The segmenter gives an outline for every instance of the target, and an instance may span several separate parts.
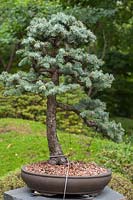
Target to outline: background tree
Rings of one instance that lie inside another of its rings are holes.
[[[133,55],[132,50],[133,46],[132,37],[133,32],[132,25],[133,25],[132,10],[133,2],[130,0],[127,1],[123,0],[117,1],[103,0],[99,1],[95,0],[94,1],[88,0],[83,1],[79,0],[70,1],[68,0],[59,0],[62,4],[67,11],[67,12],[72,14],[85,23],[87,27],[91,29],[97,37],[97,42],[95,46],[94,51],[100,58],[104,58],[105,62],[102,68],[106,72],[113,73],[115,80],[110,91],[105,91],[104,95],[98,93],[99,98],[107,102],[107,106],[109,110],[113,116],[131,117],[132,119],[133,113],[131,107],[131,103],[133,99],[133,95],[132,91],[133,85],[133,70],[132,61]]]
[[[88,52],[90,47],[96,39],[95,35],[82,24],[82,22],[76,20],[76,18],[72,16],[68,16],[62,13],[58,13],[57,15],[52,15],[48,20],[45,18],[34,18],[31,22],[28,28],[27,38],[23,40],[24,49],[18,51],[24,56],[19,65],[28,64],[29,68],[29,72],[24,72],[20,71],[17,73],[12,75],[5,72],[1,73],[0,79],[5,85],[6,90],[5,95],[14,95],[12,94],[20,95],[25,92],[31,92],[47,97],[47,118],[46,122],[47,128],[47,136],[50,155],[50,163],[55,164],[62,164],[67,162],[60,146],[56,132],[56,116],[57,106],[65,110],[70,110],[79,115],[87,126],[94,127],[97,131],[101,131],[109,137],[117,141],[120,141],[124,132],[120,124],[116,124],[115,122],[108,122],[109,114],[105,111],[106,107],[105,104],[98,99],[94,99],[93,97],[96,92],[101,91],[105,88],[110,88],[112,82],[114,78],[110,75],[108,73],[104,74],[100,67],[102,65],[102,61],[96,57],[97,56]],[[81,99],[76,105],[70,105],[57,101],[57,96],[62,93],[74,90],[78,88],[85,92],[85,99]]]
[[[132,89],[133,85],[132,70],[133,72],[132,61],[133,56],[132,53],[133,44],[132,46],[132,26],[133,22],[132,13],[132,0],[124,1],[126,0],[114,1],[108,0],[94,1],[88,0],[84,1],[78,0],[71,1],[67,0],[54,1],[47,1],[39,0],[35,1],[27,0],[22,1],[16,0],[12,0],[8,1],[2,0],[0,7],[0,73],[4,70],[8,71],[13,72],[17,71],[17,63],[20,61],[18,56],[16,55],[16,51],[21,48],[21,40],[25,37],[26,33],[26,28],[29,24],[31,19],[36,16],[41,16],[45,17],[49,15],[58,11],[64,10],[64,12],[71,14],[75,16],[85,24],[89,28],[93,31],[97,38],[97,42],[93,49],[93,53],[98,55],[99,58],[104,58],[105,62],[102,68],[106,72],[110,72],[115,76],[115,81],[110,91],[105,91],[104,96],[98,93],[98,97],[101,96],[100,98],[107,102],[107,106],[112,115],[127,117],[133,117],[133,112],[130,107],[133,97]],[[120,74],[115,72],[117,67],[121,69]],[[115,60],[109,64],[107,60]],[[120,65],[118,64],[121,59]],[[27,68],[25,65],[25,71]],[[126,76],[124,75],[126,70]],[[124,97],[125,101],[122,101]]]
[[[17,50],[21,48],[21,43],[22,39],[26,36],[26,29],[32,19],[36,16],[46,16],[52,13],[57,12],[60,8],[60,6],[55,2],[57,1],[51,2],[40,0],[28,0],[20,1],[12,0],[8,1],[2,0],[0,7],[0,73],[4,70],[10,72],[8,71],[13,72],[17,71],[16,66],[19,61],[19,57],[17,57],[16,52]]]

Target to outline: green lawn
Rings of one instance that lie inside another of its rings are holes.
[[[41,160],[48,159],[48,150],[46,136],[46,129],[44,125],[38,122],[28,121],[29,120],[15,119],[1,119],[0,122],[0,161],[1,159],[0,166],[0,176],[2,176],[7,173],[7,172],[12,171],[24,164]],[[62,144],[65,154],[73,157],[73,159],[81,159],[79,160],[85,159],[85,155],[87,147],[87,143],[86,138],[85,136],[74,135],[70,135],[66,133],[59,132],[58,134]]]
[[[7,174],[8,172],[13,171],[21,167],[22,165],[33,162],[48,159],[48,150],[46,136],[46,127],[39,122],[30,121],[26,120],[18,119],[12,119],[8,118],[6,119],[0,119],[0,175],[1,177]],[[64,152],[69,158],[71,160],[75,160],[94,161],[98,163],[106,166],[110,168],[115,172],[119,172],[126,176],[130,175],[132,167],[132,158],[133,148],[130,143],[128,144],[123,143],[117,144],[109,140],[96,137],[95,138],[89,137],[82,135],[69,134],[64,132],[58,131],[58,135],[63,148]]]
[[[11,189],[20,187],[25,186],[20,177],[20,167],[25,164],[37,161],[44,160],[48,159],[49,154],[48,152],[46,136],[46,127],[39,122],[37,122],[19,119],[12,119],[9,118],[5,119],[0,119],[0,199],[3,199],[3,192]],[[95,132],[92,137],[92,132],[87,134],[91,136],[88,136],[71,134],[64,132],[58,131],[58,135],[64,151],[65,155],[67,155],[70,160],[75,160],[94,161],[100,164],[112,169],[113,175],[112,179],[110,183],[110,187],[121,193],[126,196],[128,200],[133,200],[133,195],[132,190],[133,186],[132,182],[133,166],[132,162],[133,148],[130,143],[125,143],[117,144],[107,139],[101,139],[97,134],[94,138]]]

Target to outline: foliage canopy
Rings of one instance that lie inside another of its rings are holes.
[[[70,15],[66,15],[62,13],[57,13],[48,18],[34,18],[28,27],[27,38],[22,41],[24,48],[18,52],[22,54],[23,58],[19,65],[28,64],[29,68],[29,72],[28,73],[21,71],[12,75],[4,71],[0,76],[0,80],[4,83],[6,90],[5,95],[20,95],[25,92],[30,92],[38,94],[42,96],[53,97],[61,93],[79,88],[85,92],[86,98],[81,100],[75,105],[67,105],[56,101],[56,106],[60,107],[64,109],[73,111],[79,115],[87,125],[92,127],[99,131],[101,131],[114,140],[121,141],[124,131],[120,123],[116,125],[115,121],[109,122],[109,114],[105,111],[106,105],[98,99],[94,99],[93,97],[96,92],[101,91],[105,88],[110,88],[113,80],[113,76],[107,73],[103,73],[100,67],[103,63],[96,55],[89,53],[89,47],[95,42],[96,38],[94,34],[83,25],[81,21],[76,20],[76,18]]]

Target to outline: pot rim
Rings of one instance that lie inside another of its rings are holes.
[[[96,178],[107,177],[112,175],[112,173],[111,169],[107,169],[107,173],[99,174],[100,175],[88,176],[68,176],[68,178],[75,179],[87,179],[90,178],[88,179]],[[66,176],[52,175],[45,174],[41,174],[30,172],[25,169],[27,165],[25,165],[21,167],[21,172],[23,172],[30,175],[38,176],[42,177],[57,178],[66,178]]]

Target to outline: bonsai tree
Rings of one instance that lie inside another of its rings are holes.
[[[16,74],[10,74],[4,71],[0,76],[0,80],[4,83],[5,89],[5,95],[20,95],[25,92],[29,92],[41,95],[47,98],[47,111],[46,115],[47,137],[49,150],[50,154],[49,163],[54,164],[63,164],[68,162],[59,143],[56,131],[56,117],[57,107],[66,110],[74,112],[82,118],[84,123],[88,126],[91,127],[116,141],[121,141],[124,131],[120,123],[118,125],[113,121],[109,122],[109,114],[105,111],[106,105],[98,99],[95,99],[95,94],[99,91],[101,91],[106,88],[110,88],[111,84],[114,79],[112,75],[103,72],[100,68],[103,64],[102,60],[98,59],[97,56],[89,52],[90,46],[95,42],[96,38],[94,34],[83,25],[81,21],[77,21],[75,17],[66,15],[62,13],[59,13],[48,18],[50,19],[42,18],[34,18],[27,29],[27,38],[22,41],[23,49],[19,51],[23,57],[19,65],[29,65],[29,72],[18,71]],[[67,92],[75,91],[77,93],[77,89],[85,92],[85,98],[80,100],[76,105],[70,105],[57,101],[57,95]]]

